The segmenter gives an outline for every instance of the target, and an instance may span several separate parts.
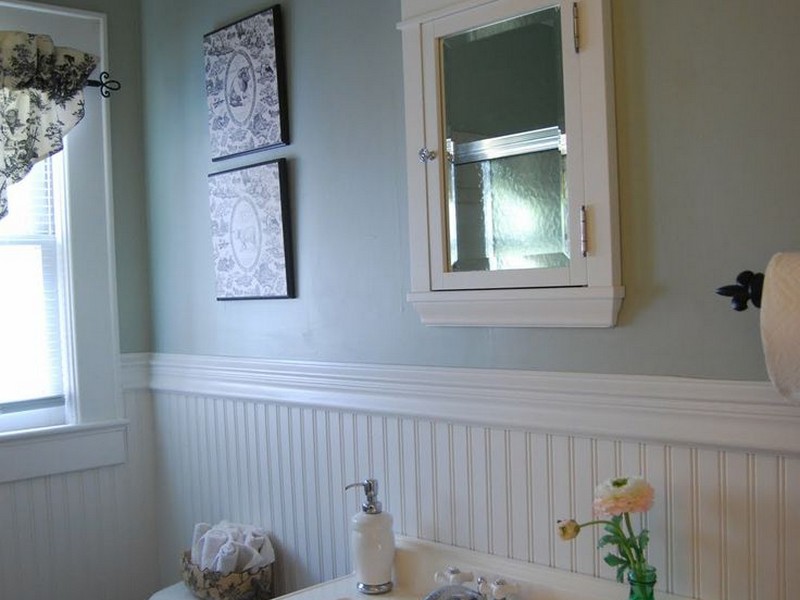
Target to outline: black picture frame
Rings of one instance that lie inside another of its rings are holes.
[[[293,247],[289,195],[287,189],[287,162],[285,158],[273,160],[210,174],[208,178],[213,254],[216,279],[216,300],[296,298],[293,259]]]
[[[211,154],[212,162],[257,151],[287,145],[289,141],[289,130],[281,12],[279,4],[271,7],[210,32],[203,39],[205,74]]]

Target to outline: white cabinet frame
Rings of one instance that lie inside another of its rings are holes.
[[[441,253],[436,251],[444,236],[436,219],[441,199],[437,160],[422,163],[418,154],[423,147],[440,153],[440,139],[429,139],[439,130],[439,97],[432,94],[430,66],[436,62],[429,54],[436,50],[430,34],[437,20],[452,19],[454,15],[475,10],[487,15],[487,25],[493,14],[507,14],[510,5],[521,13],[541,8],[542,0],[402,0],[403,20],[398,26],[402,33],[407,146],[406,150],[409,206],[409,233],[411,268],[411,288],[408,297],[425,324],[455,326],[546,327],[607,327],[615,325],[624,293],[621,287],[612,47],[611,40],[611,9],[609,0],[584,0],[574,3],[578,16],[579,50],[577,54],[580,96],[578,104],[580,123],[579,152],[582,156],[582,170],[579,174],[587,222],[586,284],[572,287],[526,287],[490,289],[437,290],[434,282],[441,280]],[[573,14],[573,2],[561,2],[564,19]]]

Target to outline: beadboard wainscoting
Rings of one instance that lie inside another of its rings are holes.
[[[169,355],[152,356],[150,383],[154,400],[162,584],[177,580],[176,556],[188,545],[194,523],[224,519],[262,524],[270,531],[280,560],[278,591],[289,591],[350,572],[347,520],[359,508],[359,496],[343,486],[371,475],[379,479],[385,509],[394,515],[397,533],[606,578],[614,577],[595,548],[598,532],[590,529],[571,544],[558,539],[553,526],[559,517],[589,518],[594,485],[613,475],[643,473],[656,488],[656,503],[645,519],[652,536],[650,555],[659,572],[659,589],[705,600],[793,600],[800,585],[800,408],[785,403],[768,384],[666,378],[294,362]]]
[[[154,475],[155,467],[152,402],[150,393],[142,384],[149,357],[125,357],[123,361],[125,425],[127,452],[121,464],[0,483],[0,598],[11,600],[145,600],[158,585],[154,495]],[[53,445],[41,450],[30,444],[31,452],[52,451]]]

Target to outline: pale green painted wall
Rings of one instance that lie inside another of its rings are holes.
[[[201,41],[204,33],[270,5],[252,0],[143,0],[146,179],[149,206],[155,352],[424,365],[437,365],[765,380],[756,312],[734,313],[712,292],[745,268],[763,269],[772,253],[800,247],[800,171],[797,160],[800,53],[795,51],[800,5],[793,0],[754,3],[750,0],[616,0],[614,4],[624,283],[628,291],[618,328],[608,330],[427,328],[404,299],[409,286],[400,35],[394,27],[400,16],[399,0],[284,0],[292,145],[241,159],[212,164],[209,159]],[[215,299],[206,181],[208,172],[278,157],[290,159],[298,299],[217,303]]]

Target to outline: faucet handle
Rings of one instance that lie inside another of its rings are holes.
[[[518,587],[516,584],[510,583],[500,577],[490,584],[491,592],[491,597],[495,600],[505,600],[510,596],[518,592]]]
[[[460,585],[466,582],[471,582],[474,578],[473,572],[468,571],[462,572],[458,567],[452,566],[448,566],[444,570],[435,572],[434,577],[436,583],[451,585]]]
[[[477,587],[479,592],[484,598],[488,600],[492,597],[491,592],[491,587],[487,579],[483,576],[479,576],[477,579]]]

